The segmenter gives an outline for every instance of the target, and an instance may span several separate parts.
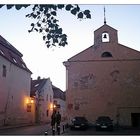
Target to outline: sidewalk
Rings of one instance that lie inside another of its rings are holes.
[[[0,126],[0,130],[8,129],[17,128],[30,126],[34,126],[43,125],[44,124],[45,125],[44,123],[39,123],[41,124],[36,123],[28,124],[30,123],[26,124],[22,124],[14,125]],[[49,125],[51,124],[47,123],[46,125]]]

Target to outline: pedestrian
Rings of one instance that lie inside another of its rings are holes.
[[[56,118],[56,111],[53,111],[51,118],[51,122],[52,130],[52,134],[55,135],[55,130]]]
[[[57,132],[59,136],[60,134],[60,129],[61,117],[61,113],[60,115],[59,110],[56,115],[56,122]]]

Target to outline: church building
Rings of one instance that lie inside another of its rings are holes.
[[[118,38],[117,30],[106,24],[106,19],[104,19],[104,25],[94,31],[94,45],[88,48],[67,60],[64,64],[66,68],[66,92],[67,114],[68,120],[70,120],[76,116],[85,116],[89,121],[94,123],[98,116],[108,116],[112,119],[114,124],[117,124],[121,126],[133,126],[135,127],[140,126],[140,52],[119,43]]]

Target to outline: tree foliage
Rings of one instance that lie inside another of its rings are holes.
[[[69,12],[74,15],[79,19],[90,19],[91,17],[90,11],[88,10],[81,11],[79,5],[75,4],[37,4],[33,5],[27,4],[20,5],[22,4],[12,4],[8,5],[8,3],[6,6],[8,10],[12,8],[13,7],[15,7],[16,10],[20,10],[23,6],[25,8],[29,6],[32,6],[32,12],[26,15],[26,17],[34,19],[38,20],[37,21],[36,23],[31,23],[31,29],[27,31],[30,32],[28,33],[35,31],[42,34],[43,36],[43,40],[44,40],[47,47],[50,48],[50,47],[58,45],[59,46],[63,46],[63,47],[68,44],[67,39],[67,35],[63,33],[63,29],[58,25],[59,21],[57,18],[57,11],[63,9]],[[0,8],[4,6],[5,5],[0,5]]]

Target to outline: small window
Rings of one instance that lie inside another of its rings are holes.
[[[50,102],[52,102],[52,96],[50,94]]]
[[[0,49],[0,53],[3,55],[5,55],[3,51]]]
[[[25,64],[22,63],[22,67],[25,68],[26,68]]]
[[[49,114],[49,110],[46,111],[46,115],[48,118]]]
[[[15,63],[17,63],[16,59],[14,58],[12,58]]]
[[[2,72],[3,77],[6,77],[7,69],[6,71],[6,67],[7,66],[3,65],[3,74]]]
[[[33,87],[35,87],[39,86],[39,84],[37,84]]]
[[[46,96],[46,100],[48,101],[48,93]]]
[[[112,54],[109,52],[106,52],[102,53],[101,57],[112,57]]]
[[[31,104],[27,104],[27,112],[31,112]]]

